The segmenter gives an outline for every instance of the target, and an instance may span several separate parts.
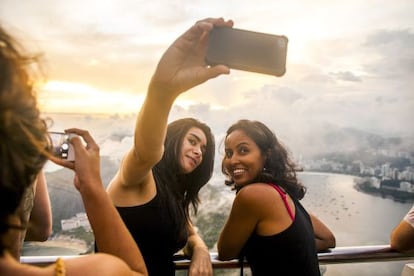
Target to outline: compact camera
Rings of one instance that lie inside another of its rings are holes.
[[[70,134],[62,132],[49,132],[50,140],[51,138],[52,147],[52,151],[53,155],[59,158],[64,159],[70,161],[74,161],[75,159],[75,155],[74,150],[72,144],[69,142],[72,137],[76,135],[77,134]]]

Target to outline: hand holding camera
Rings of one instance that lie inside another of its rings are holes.
[[[100,162],[99,147],[94,140],[88,131],[75,128],[65,130],[65,132],[50,132],[51,139],[55,138],[53,145],[54,156],[59,158],[50,159],[55,163],[64,167],[74,170],[75,174],[74,185],[81,193],[92,189],[94,190],[102,185],[96,185],[97,182],[101,184],[100,169]],[[76,162],[75,159],[75,154],[76,156]]]
[[[51,138],[52,150],[52,154],[56,157],[69,161],[74,161],[75,159],[75,155],[73,147],[74,146],[70,143],[70,139],[75,136],[77,135],[72,133],[58,132],[49,132],[50,140]]]

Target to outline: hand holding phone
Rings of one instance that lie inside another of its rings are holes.
[[[206,63],[212,66],[222,64],[235,69],[277,76],[283,76],[286,70],[286,66],[287,46],[288,40],[286,36],[255,32],[227,27],[220,27],[216,26],[211,30],[209,35],[207,52],[206,57]]]

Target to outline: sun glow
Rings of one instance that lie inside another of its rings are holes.
[[[40,89],[39,98],[40,107],[44,112],[65,113],[127,113],[136,112],[142,104],[144,99],[144,93],[136,93],[129,91],[112,91],[102,90],[92,86],[80,83],[57,81],[49,81]]]
[[[40,87],[39,99],[40,107],[43,112],[56,113],[89,113],[112,114],[116,113],[121,114],[137,113],[144,101],[146,92],[139,93],[127,91],[121,91],[105,90],[81,83],[68,82],[55,80],[47,82]],[[184,109],[188,109],[200,103],[190,97],[183,97],[176,100],[174,104]],[[225,107],[218,105],[212,105],[211,108],[216,109],[222,109]]]

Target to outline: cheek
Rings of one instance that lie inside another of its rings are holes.
[[[183,158],[183,157],[186,153],[187,152],[189,151],[189,146],[185,143],[183,143],[179,151],[179,155],[180,159]]]
[[[256,173],[255,174],[256,176],[260,174],[263,170],[263,167],[259,166],[256,168]]]
[[[226,169],[227,168],[228,168],[230,163],[229,160],[230,159],[225,158],[224,160],[223,158],[221,165],[222,163],[222,167]]]
[[[261,173],[264,169],[264,160],[262,160],[258,162],[257,161],[255,169],[256,173],[257,174]]]
[[[184,163],[185,165],[184,160],[184,153],[182,149],[179,153],[179,156],[176,157],[176,159],[180,169],[181,171],[183,168]]]

